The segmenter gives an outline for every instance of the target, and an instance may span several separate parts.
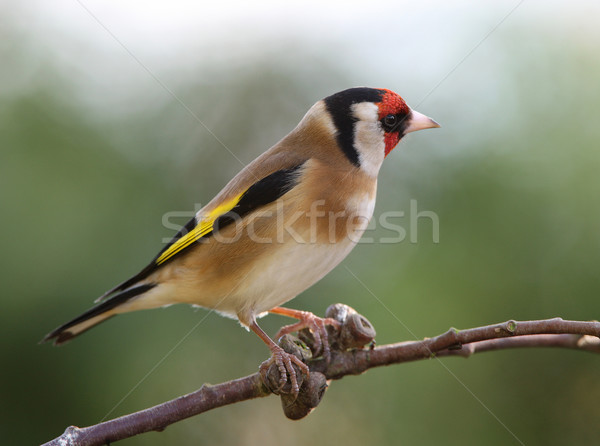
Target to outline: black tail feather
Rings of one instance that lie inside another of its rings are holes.
[[[94,326],[95,324],[77,332],[70,331],[68,330],[95,317],[99,316],[111,310],[132,298],[148,291],[156,286],[156,284],[144,284],[126,290],[106,300],[91,308],[79,316],[55,329],[44,337],[40,343],[44,343],[54,339],[54,345],[59,345],[86,331]],[[111,317],[112,315],[98,321],[98,323]]]

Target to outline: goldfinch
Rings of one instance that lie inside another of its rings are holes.
[[[439,126],[435,121],[410,108],[400,96],[390,90],[361,87],[338,92],[314,104],[300,122],[288,135],[248,165],[225,186],[223,190],[187,223],[144,269],[134,276],[113,288],[97,299],[97,305],[46,335],[42,342],[53,340],[55,345],[62,344],[101,322],[121,313],[182,303],[204,307],[236,319],[244,326],[255,332],[268,346],[273,355],[260,369],[275,363],[280,372],[280,385],[284,384],[289,377],[295,393],[299,388],[293,362],[306,374],[309,369],[299,359],[283,351],[258,325],[255,319],[270,312],[299,319],[298,323],[282,328],[277,336],[308,326],[319,344],[326,332],[324,324],[336,324],[334,320],[323,320],[309,313],[280,307],[324,277],[349,254],[366,228],[374,209],[378,174],[384,159],[407,133]]]

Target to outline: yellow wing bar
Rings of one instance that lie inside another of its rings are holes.
[[[220,204],[207,215],[202,217],[202,218],[194,228],[175,242],[164,252],[156,259],[156,264],[160,265],[175,255],[179,252],[209,233],[212,232],[214,223],[218,217],[232,210],[239,202],[242,196],[246,192],[242,192],[237,196],[232,199]]]

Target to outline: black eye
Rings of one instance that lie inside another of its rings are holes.
[[[396,115],[392,114],[389,114],[382,119],[382,123],[384,128],[389,131],[393,129],[396,125],[398,120]]]

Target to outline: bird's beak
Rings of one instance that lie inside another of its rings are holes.
[[[438,128],[441,126],[432,119],[412,109],[409,124],[404,131],[405,134],[408,133],[424,129],[433,128]]]

